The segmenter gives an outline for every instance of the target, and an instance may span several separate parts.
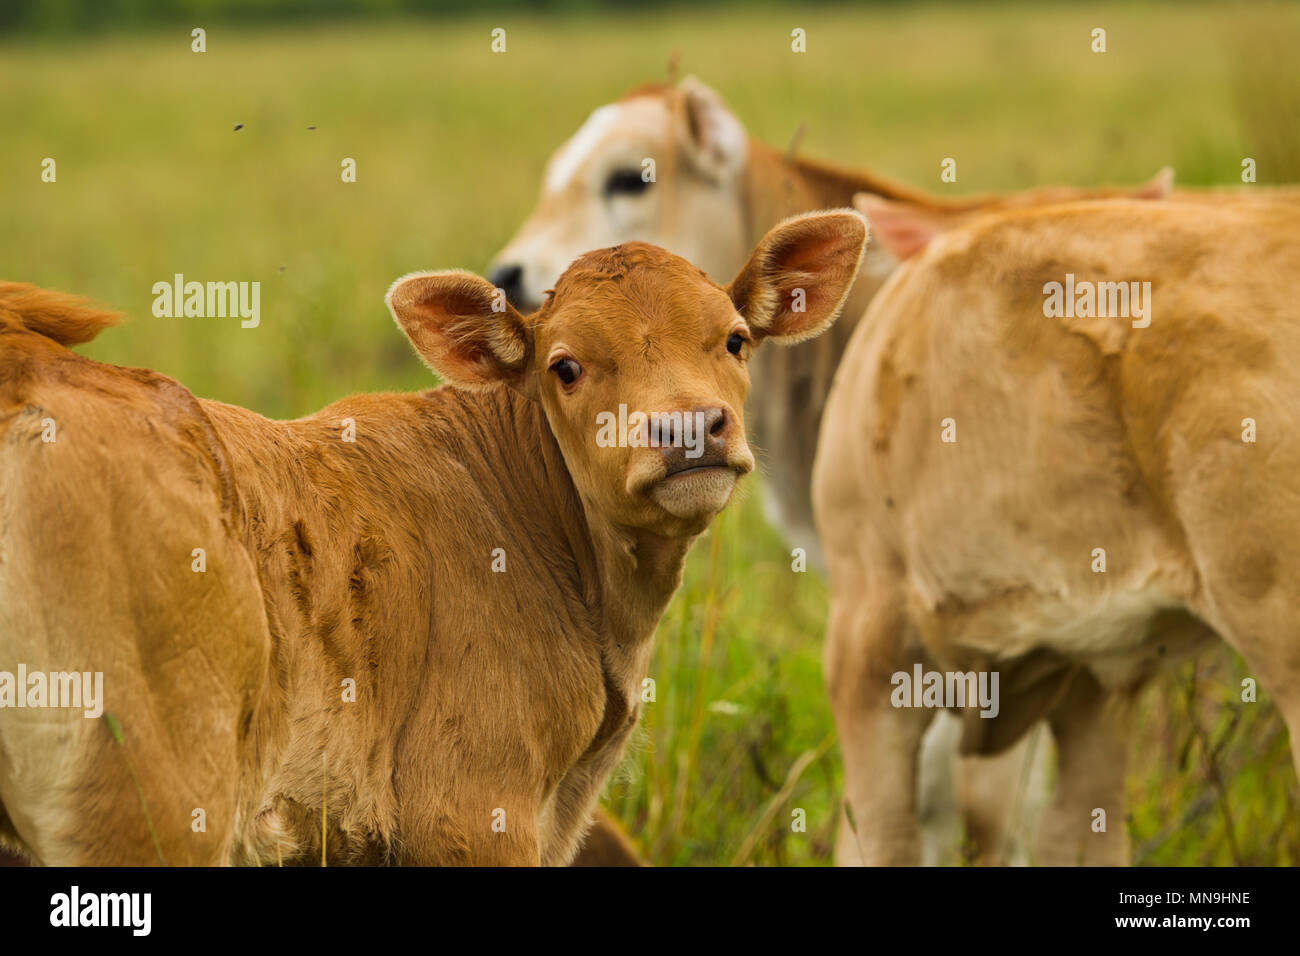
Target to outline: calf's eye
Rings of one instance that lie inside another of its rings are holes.
[[[582,367],[572,358],[565,357],[559,359],[550,366],[550,370],[555,373],[563,384],[567,386],[575,383],[582,374]]]
[[[729,353],[739,357],[745,341],[744,337],[738,332],[732,332],[729,336],[726,342],[726,346]]]

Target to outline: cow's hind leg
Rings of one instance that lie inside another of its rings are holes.
[[[24,808],[15,821],[15,832],[37,861],[47,865],[217,865],[229,861],[232,833],[232,815],[238,769],[232,759],[224,769],[206,760],[201,771],[162,749],[156,734],[138,723],[114,729],[100,719],[60,736],[67,751],[82,755],[69,763],[60,757],[45,768],[28,760],[23,767],[7,767],[2,790]],[[195,782],[225,769],[227,782],[198,791]]]
[[[1294,765],[1300,775],[1300,640],[1296,634],[1296,622],[1300,614],[1300,556],[1292,568],[1254,571],[1260,576],[1248,584],[1244,579],[1245,571],[1239,568],[1236,577],[1207,575],[1206,587],[1207,597],[1200,612],[1229,644],[1243,656],[1249,669],[1241,678],[1252,678],[1272,698],[1288,728]],[[1250,557],[1250,545],[1234,553],[1237,558]],[[1241,593],[1243,586],[1261,591],[1248,597]],[[1248,707],[1257,705],[1243,701],[1239,706]]]
[[[1252,366],[1254,373],[1218,387],[1213,401],[1189,402],[1182,414],[1172,414],[1160,423],[1166,434],[1196,436],[1200,442],[1174,443],[1164,471],[1169,477],[1175,507],[1185,534],[1198,585],[1188,603],[1190,610],[1244,657],[1249,669],[1241,678],[1253,678],[1272,697],[1288,727],[1293,760],[1300,773],[1300,637],[1297,633],[1300,602],[1300,501],[1295,492],[1300,466],[1300,446],[1295,439],[1297,430],[1295,362],[1288,358],[1294,321],[1294,307],[1284,323],[1274,323],[1277,354],[1267,352],[1268,366]],[[1237,423],[1247,415],[1260,423],[1257,440],[1244,440]],[[1218,408],[1220,414],[1206,422],[1206,410]],[[1258,705],[1243,701],[1238,706],[1251,707]]]
[[[212,463],[181,440],[165,441],[179,397],[143,405],[155,415],[124,411],[124,404],[95,399],[97,392],[38,388],[29,400],[59,421],[57,442],[41,443],[36,426],[26,419],[0,433],[0,668],[25,667],[27,674],[58,674],[28,706],[0,708],[0,800],[19,839],[39,862],[50,865],[95,865],[215,863],[231,859],[239,789],[252,777],[250,736],[266,747],[265,729],[255,719],[271,651],[266,615],[254,562],[235,534],[235,502]],[[202,425],[186,418],[176,428]]]

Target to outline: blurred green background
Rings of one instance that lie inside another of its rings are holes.
[[[483,268],[533,206],[545,159],[597,107],[643,81],[665,79],[669,55],[721,92],[754,135],[781,146],[805,123],[802,154],[865,167],[937,192],[964,193],[1052,184],[1131,183],[1173,164],[1180,184],[1238,184],[1242,157],[1256,157],[1261,184],[1300,180],[1300,78],[1296,64],[1300,11],[1295,5],[1094,3],[1088,4],[677,5],[658,11],[600,4],[493,5],[486,14],[409,16],[410,3],[8,2],[0,16],[0,277],[81,293],[125,311],[130,319],[81,351],[104,361],[160,369],[203,395],[285,418],[306,414],[351,391],[420,389],[431,383],[381,301],[393,278],[418,268]],[[840,769],[819,667],[826,589],[814,574],[793,574],[783,541],[764,525],[753,486],[693,551],[683,589],[662,624],[653,671],[658,694],[606,799],[656,864],[829,862]],[[1269,703],[1238,703],[1243,664],[1223,649],[1170,673],[1144,696],[1130,777],[1132,858],[1145,865],[1300,862],[1300,810],[1285,728]],[[262,326],[243,331],[236,320],[153,318],[151,285],[178,272],[189,278],[262,282]],[[959,183],[939,183],[939,161],[957,157]],[[1107,29],[1108,53],[1089,52],[1090,30]],[[507,53],[490,53],[491,28],[507,29]],[[807,30],[807,54],[790,53],[792,28]],[[191,28],[207,29],[207,53],[191,53]],[[42,158],[57,160],[57,183],[40,182]],[[358,182],[340,182],[342,158],[356,159]],[[791,831],[793,809],[806,810],[807,832]]]

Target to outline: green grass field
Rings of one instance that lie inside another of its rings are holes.
[[[1171,163],[1182,185],[1238,182],[1242,157],[1257,158],[1261,184],[1300,179],[1299,7],[1113,3],[1089,6],[948,4],[874,7],[676,9],[669,14],[573,19],[502,14],[483,19],[208,29],[207,54],[191,53],[189,27],[99,38],[0,38],[0,276],[84,294],[126,311],[130,321],[82,350],[103,361],[160,369],[202,396],[248,406],[273,417],[298,417],[352,391],[421,389],[432,381],[388,316],[381,298],[394,277],[419,268],[483,268],[532,207],[546,157],[594,108],[640,82],[663,79],[670,54],[722,93],[755,135],[781,146],[805,123],[802,152],[883,173],[938,192],[964,193],[1056,183],[1138,182]],[[754,485],[695,548],[682,590],[662,624],[652,674],[658,688],[631,754],[609,789],[607,802],[658,864],[828,863],[841,766],[819,671],[827,589],[814,574],[792,574],[783,541],[762,522]],[[1300,863],[1300,812],[1284,727],[1269,703],[1234,704],[1244,665],[1222,650],[1171,673],[1146,694],[1133,750],[1131,834],[1136,863]],[[262,326],[246,331],[234,320],[153,318],[151,285],[180,272],[188,278],[261,281]],[[957,158],[958,184],[939,183],[941,158]],[[508,53],[489,53],[489,30],[507,28]],[[1107,29],[1108,53],[1089,52],[1089,32]],[[807,30],[808,53],[790,53],[792,28]],[[340,182],[342,158],[356,159],[358,182]],[[57,183],[40,181],[42,158],[56,159]],[[791,831],[794,809],[806,810],[807,832]]]

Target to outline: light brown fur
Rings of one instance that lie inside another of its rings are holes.
[[[846,763],[846,793],[858,828],[842,827],[839,855],[845,862],[908,863],[919,858],[914,784],[916,751],[930,712],[890,706],[890,675],[919,662],[931,670],[1000,670],[1002,712],[992,721],[964,712],[964,752],[993,753],[1010,745],[1040,717],[1050,721],[1059,752],[1057,801],[1045,822],[1040,862],[1120,863],[1126,859],[1123,777],[1131,694],[1162,665],[1217,635],[1239,651],[1279,704],[1300,765],[1300,668],[1293,631],[1300,572],[1295,533],[1300,517],[1288,493],[1300,468],[1292,438],[1300,427],[1300,316],[1292,286],[1300,270],[1300,206],[1282,201],[1139,204],[1116,200],[998,213],[943,234],[894,275],[857,328],[828,403],[813,488],[834,593],[825,666]],[[1069,272],[1092,281],[1151,280],[1153,313],[1149,328],[1133,328],[1128,318],[1046,318],[1043,286]],[[956,419],[957,442],[940,442],[941,420]],[[1258,421],[1258,443],[1242,442],[1243,418]],[[1107,573],[1092,572],[1092,548],[1106,548]],[[1093,808],[1107,811],[1108,831],[1092,832]]]

